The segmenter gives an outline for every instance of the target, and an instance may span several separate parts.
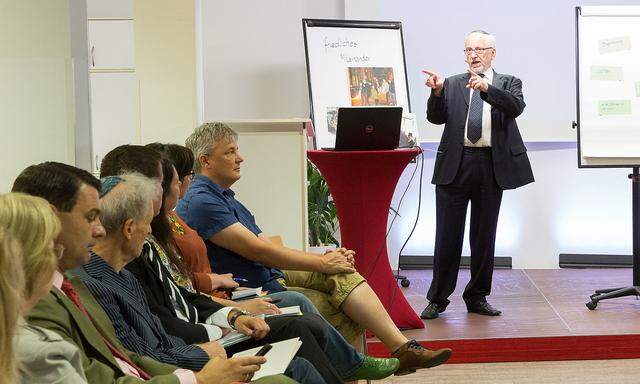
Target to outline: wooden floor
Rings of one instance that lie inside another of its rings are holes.
[[[450,299],[451,303],[440,318],[426,321],[425,329],[404,331],[407,337],[420,340],[476,339],[489,338],[635,334],[640,334],[640,301],[633,297],[620,298],[601,302],[595,311],[588,310],[584,304],[595,289],[631,285],[631,269],[568,269],[546,270],[495,270],[492,293],[487,299],[493,306],[503,311],[500,317],[488,317],[468,313],[461,296],[469,277],[469,269],[461,269],[456,290]],[[427,304],[426,295],[432,276],[432,270],[402,271],[411,281],[410,287],[402,289],[409,302],[419,315]]]
[[[452,296],[450,305],[440,318],[427,321],[425,329],[403,331],[408,337],[423,341],[444,340],[571,336],[616,335],[640,334],[640,301],[633,297],[615,299],[601,302],[595,311],[588,310],[584,304],[595,289],[625,286],[631,284],[631,269],[560,269],[556,270],[496,270],[494,276],[493,293],[488,299],[491,304],[503,311],[502,316],[492,318],[467,313],[461,296],[469,276],[469,270],[461,270],[456,291]],[[615,359],[611,360],[545,361],[530,362],[446,364],[435,368],[422,370],[410,375],[390,378],[376,383],[391,384],[420,384],[424,383],[457,384],[603,384],[608,383],[623,384],[640,383],[640,359]],[[425,296],[431,280],[432,270],[402,271],[411,279],[411,286],[404,289],[405,296],[419,315],[427,303]]]
[[[640,360],[593,360],[589,361],[564,361],[542,362],[506,363],[463,364],[445,365],[430,369],[420,370],[413,374],[400,377],[394,377],[374,383],[387,384],[421,384],[425,383],[442,384],[582,384],[635,384],[640,383]]]

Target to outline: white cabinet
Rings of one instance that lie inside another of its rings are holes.
[[[89,63],[90,69],[101,69],[105,70],[116,69],[132,69],[135,67],[134,56],[134,24],[133,20],[88,20],[88,27],[89,51]]]
[[[97,171],[101,161],[105,154],[117,146],[124,144],[139,144],[139,83],[134,73],[91,73],[90,77],[91,85],[91,104],[92,134],[94,171]]]
[[[133,18],[133,0],[87,0],[87,16],[89,19],[102,18]]]
[[[94,172],[98,172],[100,163],[107,152],[122,144],[140,144],[140,120],[139,83],[135,70],[133,0],[87,0],[87,11],[88,51],[90,78],[92,165]]]

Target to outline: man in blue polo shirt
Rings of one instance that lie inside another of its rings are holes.
[[[258,237],[262,232],[256,223],[254,217],[245,206],[235,199],[235,193],[230,189],[225,189],[221,186],[202,174],[196,174],[187,194],[178,204],[176,211],[192,228],[196,229],[203,239],[208,239],[235,224],[239,224]],[[253,287],[260,287],[272,293],[283,291],[286,289],[276,280],[285,276],[282,271],[259,262],[246,258],[231,250],[217,245],[211,241],[206,241],[207,250],[212,269],[219,273],[232,273],[236,277],[247,281],[241,285]],[[349,271],[352,267],[346,260],[343,264],[345,270]]]
[[[408,374],[420,368],[429,368],[443,363],[451,356],[451,349],[431,351],[424,348],[414,340],[409,340],[398,330],[375,293],[361,275],[354,271],[353,251],[341,248],[323,255],[309,253],[272,243],[261,231],[250,211],[235,199],[231,186],[240,179],[240,170],[243,159],[238,151],[237,134],[227,125],[220,123],[206,123],[196,129],[186,140],[187,147],[193,151],[196,160],[194,169],[197,174],[185,196],[179,202],[175,212],[204,239],[212,269],[217,273],[231,273],[248,281],[246,285],[276,292],[292,288],[300,291],[309,297],[327,319],[351,342],[365,328],[371,330],[387,347],[393,356],[401,361],[396,375]]]

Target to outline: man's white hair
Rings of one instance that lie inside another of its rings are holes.
[[[123,180],[117,185],[100,200],[101,210],[100,219],[108,235],[118,230],[129,217],[135,221],[141,221],[145,216],[157,193],[159,182],[155,179],[149,178],[139,173],[127,173],[120,176]]]
[[[491,34],[490,33],[483,30],[472,30],[467,36],[467,38],[473,34],[478,34],[483,35],[484,39],[486,39],[490,46],[495,48],[496,46],[496,38]]]

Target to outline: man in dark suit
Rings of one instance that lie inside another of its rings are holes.
[[[463,242],[467,206],[471,201],[470,239],[471,257],[471,278],[465,289],[463,296],[469,312],[492,316],[500,315],[500,311],[492,307],[486,300],[491,290],[497,222],[503,190],[516,188],[534,181],[526,150],[515,120],[525,108],[522,91],[522,82],[514,76],[496,73],[491,65],[496,53],[495,38],[485,31],[473,31],[466,37],[464,50],[469,72],[444,79],[434,71],[422,71],[430,76],[425,83],[431,90],[427,110],[427,119],[434,124],[445,124],[436,159],[432,183],[436,184],[436,233],[433,280],[427,295],[429,303],[420,316],[424,319],[434,319],[449,305],[448,296],[455,290]]]

